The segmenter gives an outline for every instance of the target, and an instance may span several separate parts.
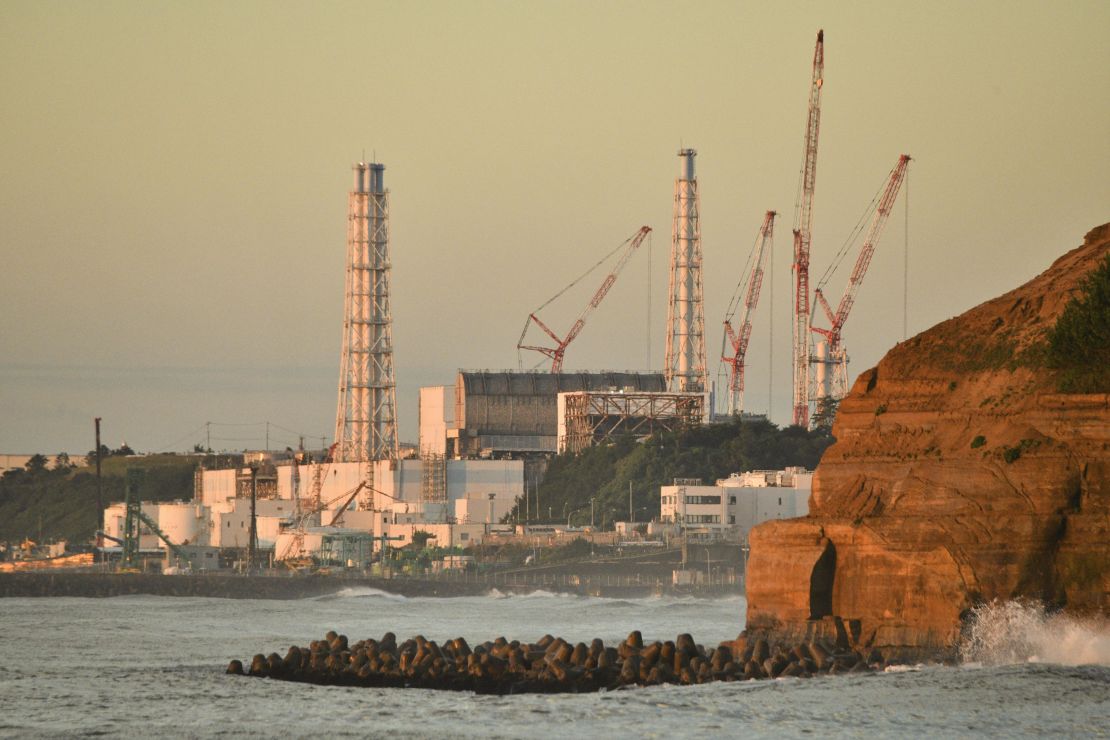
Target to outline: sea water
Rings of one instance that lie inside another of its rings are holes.
[[[452,598],[406,598],[368,589],[348,589],[329,596],[298,600],[239,600],[157,597],[0,599],[0,735],[14,737],[74,735],[148,736],[569,737],[902,736],[1104,736],[1110,733],[1110,640],[1104,626],[1045,616],[1034,607],[1007,604],[980,615],[978,637],[962,666],[910,666],[873,674],[656,687],[589,694],[490,696],[421,690],[327,687],[225,675],[227,661],[304,645],[332,628],[355,641],[393,631],[401,640],[419,634],[439,642],[461,635],[472,644],[499,637],[532,641],[549,632],[572,641],[618,641],[637,628],[647,641],[671,639],[685,631],[707,646],[735,637],[743,627],[744,600],[678,598],[612,599],[544,593]]]

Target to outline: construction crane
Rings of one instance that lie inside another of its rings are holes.
[[[363,488],[367,487],[367,483],[363,481],[351,491],[324,502],[315,504],[311,509],[303,511],[294,517],[285,531],[293,530],[294,538],[276,560],[288,560],[295,553],[299,553],[303,550],[305,529],[310,519],[319,514],[337,501],[344,499],[346,500],[339,506],[330,526],[339,526],[342,522],[343,516],[348,508]]]
[[[823,82],[824,53],[823,30],[818,30],[814,55],[802,168],[800,172],[799,191],[794,217],[794,252],[793,267],[795,282],[793,328],[793,408],[792,423],[804,427],[809,425],[809,375],[810,309],[809,276],[810,249],[817,152],[820,121],[820,105]]]
[[[598,306],[614,284],[620,272],[651,231],[651,227],[643,226],[639,231],[603,258],[585,273],[561,290],[550,299],[529,314],[518,341],[517,349],[536,351],[552,359],[551,373],[562,372],[563,358],[567,347],[580,333],[588,317]],[[537,317],[537,313],[558,298],[623,247],[624,250],[613,269],[606,277],[590,301],[566,334],[562,338]],[[554,347],[524,345],[525,336],[533,322],[556,343]]]
[[[824,337],[824,341],[818,344],[814,362],[816,366],[816,398],[842,398],[847,392],[847,356],[841,343],[843,329],[873,256],[877,244],[906,175],[911,157],[903,153],[890,173],[884,189],[875,206],[874,214],[847,285],[835,312],[831,308],[823,293],[824,286],[847,250],[847,243],[814,292],[815,303],[821,307],[829,323],[828,329],[811,326],[812,332]],[[828,372],[829,365],[833,371],[830,379]]]
[[[746,282],[738,284],[724,321],[725,339],[732,352],[728,355],[722,353],[722,361],[730,367],[728,414],[736,415],[742,413],[744,384],[745,358],[752,327],[752,318],[760,296],[765,264],[773,249],[773,225],[776,211],[767,211],[750,259],[751,269]],[[740,307],[741,293],[743,293],[743,310],[738,332],[732,325],[732,320]]]

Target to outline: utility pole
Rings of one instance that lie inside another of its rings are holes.
[[[101,468],[101,444],[100,429],[101,417],[95,417],[94,421],[95,431],[96,478],[97,504],[97,525],[96,546],[99,548],[103,547],[103,537],[99,533],[103,528],[103,512],[102,491]]]
[[[248,548],[248,572],[253,572],[256,562],[257,540],[257,518],[256,514],[258,463],[254,462],[250,464],[251,478],[251,511],[250,530]]]
[[[595,498],[590,498],[591,510],[591,529],[593,529],[595,525]]]
[[[629,481],[629,519],[630,523],[634,523],[633,500],[633,496],[632,483],[633,482]]]

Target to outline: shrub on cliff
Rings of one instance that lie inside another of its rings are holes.
[[[1070,393],[1097,393],[1110,392],[1110,254],[1107,254],[1096,268],[1083,281],[1078,292],[1068,303],[1053,329],[1049,332],[1047,365],[1059,371],[1057,383],[1060,391]]]

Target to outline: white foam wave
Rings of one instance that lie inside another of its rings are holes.
[[[406,600],[407,597],[399,594],[391,593],[379,589],[368,587],[348,587],[340,590],[331,596],[331,598],[366,598],[371,597],[395,600]]]
[[[1104,620],[1082,619],[1060,613],[1047,613],[1042,604],[1011,601],[985,604],[973,610],[967,635],[960,648],[961,657],[967,663],[986,665],[1007,665],[1025,663],[1049,663],[1068,666],[1089,665],[1110,666],[1110,625]]]
[[[496,588],[492,588],[486,593],[486,597],[498,599],[509,599],[509,598],[521,600],[536,599],[558,598],[562,599],[577,598],[577,594],[567,593],[552,592],[540,589],[533,591],[520,593],[512,592],[503,592]]]

